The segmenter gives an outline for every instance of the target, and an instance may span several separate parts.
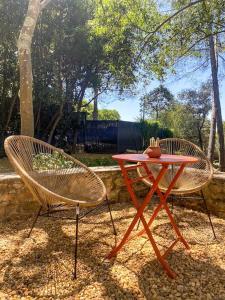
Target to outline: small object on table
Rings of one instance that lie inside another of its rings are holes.
[[[150,144],[146,151],[146,152],[150,158],[159,158],[161,155],[161,150],[159,144],[159,138],[156,139],[156,141],[154,137],[150,139]]]

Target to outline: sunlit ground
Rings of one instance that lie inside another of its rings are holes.
[[[146,236],[130,241],[116,257],[109,262],[104,259],[116,242],[112,232],[109,216],[105,208],[84,219],[80,225],[78,272],[78,280],[72,280],[75,222],[60,219],[40,218],[30,239],[25,238],[33,218],[21,218],[1,224],[0,231],[0,299],[121,299],[225,299],[225,261],[224,257],[225,245],[225,220],[213,217],[213,221],[216,230],[218,241],[213,240],[211,229],[206,215],[182,208],[175,208],[174,213],[180,228],[191,246],[191,250],[185,250],[181,244],[177,244],[174,249],[168,257],[168,261],[174,271],[178,274],[175,280],[168,278],[156,259],[151,246]],[[118,232],[118,242],[134,216],[135,210],[128,204],[113,205],[113,214]],[[152,231],[159,245],[169,245],[174,238],[166,214],[162,211],[153,226]]]

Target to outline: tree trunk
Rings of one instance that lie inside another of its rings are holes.
[[[4,131],[6,131],[10,128],[8,128],[11,120],[12,115],[16,102],[18,96],[17,92],[12,99],[12,101],[10,105],[8,114],[5,125]]]
[[[36,26],[37,20],[41,10],[40,0],[30,0],[29,2],[27,14],[22,28],[19,36],[18,43],[19,68],[20,74],[20,104],[21,126],[21,134],[26,135],[33,136],[34,134],[33,104],[32,97],[32,93],[33,77],[32,73],[31,50],[31,46],[33,34]]]
[[[94,90],[94,95],[95,93],[94,97],[94,101],[93,116],[93,120],[98,120],[98,90],[96,87]]]
[[[209,38],[210,52],[211,71],[212,75],[213,86],[213,90],[215,110],[217,129],[218,136],[219,142],[219,166],[221,171],[225,171],[225,156],[224,137],[223,124],[222,117],[220,101],[219,89],[218,76],[218,71],[217,56],[214,37],[212,34]]]
[[[49,135],[48,139],[48,143],[50,143],[51,144],[54,133],[57,126],[63,115],[63,112],[65,101],[63,98],[62,91],[63,93],[63,87],[61,75],[61,64],[59,61],[58,83],[58,91],[59,91],[58,95],[61,102],[58,113],[54,121],[51,129]]]
[[[83,95],[84,97],[84,91],[82,94],[81,101],[80,99],[78,100],[77,109],[77,124],[78,128],[74,128],[74,133],[73,142],[72,149],[72,153],[75,153],[77,141],[78,139],[78,133],[80,122],[80,113],[82,105]]]
[[[8,51],[7,47],[4,42],[3,45],[2,43],[4,50],[5,48],[3,55],[4,58],[3,59],[2,67],[2,71],[1,78],[2,76],[1,89],[1,97],[2,101],[1,110],[1,121],[2,125],[4,124],[5,120],[5,113],[7,101],[7,99],[6,101],[8,89],[7,84],[7,76],[8,78],[7,69],[7,63]]]
[[[80,120],[80,113],[82,105],[82,102],[85,94],[86,88],[87,88],[90,74],[89,73],[81,86],[81,88],[80,92],[78,96],[77,103],[77,122],[79,128]],[[78,133],[78,128],[75,128],[74,131],[73,144],[72,149],[72,153],[75,153],[76,143],[77,145]]]
[[[40,100],[38,107],[37,114],[34,127],[37,137],[39,137],[40,123],[40,119],[42,106],[42,102]]]
[[[211,116],[210,133],[209,137],[208,152],[208,158],[212,163],[214,159],[215,144],[216,130],[216,115],[215,106],[215,102],[212,94],[212,109]]]
[[[49,135],[48,139],[48,143],[50,143],[51,144],[54,133],[57,126],[63,115],[63,111],[64,103],[63,101],[60,106],[58,114],[56,118],[55,119],[50,132]]]
[[[197,128],[198,132],[198,135],[199,145],[201,149],[202,151],[203,149],[203,144],[202,135],[201,128],[199,127]]]
[[[31,53],[31,49],[32,39],[39,15],[41,11],[51,0],[29,0],[28,8],[26,16],[21,30],[18,41],[18,57],[19,61],[20,81],[20,106],[21,128],[21,134],[30,136],[34,136],[34,128],[33,105],[32,95],[33,81],[32,68]]]

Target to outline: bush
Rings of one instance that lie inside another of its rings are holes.
[[[158,138],[156,137],[160,138],[160,139],[173,137],[173,132],[168,128],[161,127],[159,123],[158,122],[144,121],[140,121],[140,128],[143,140],[144,148],[147,148],[149,144],[149,140],[151,137]]]
[[[54,153],[41,153],[36,155],[33,159],[33,169],[37,171],[42,171],[59,169],[63,169],[72,168],[74,164],[74,162],[65,157],[60,153],[56,151],[52,152]]]

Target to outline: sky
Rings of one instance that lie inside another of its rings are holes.
[[[116,109],[120,114],[121,120],[128,121],[136,121],[140,115],[139,100],[142,95],[158,86],[160,82],[153,80],[150,84],[145,86],[140,83],[138,84],[137,91],[135,96],[123,96],[124,100],[116,100],[120,97],[115,93],[102,94],[99,100],[99,108]],[[199,88],[202,82],[206,81],[210,76],[209,71],[197,71],[180,79],[177,75],[175,76],[170,76],[163,84],[176,96],[180,92],[185,89],[194,89]],[[225,85],[224,74],[220,78],[220,96],[223,120],[225,120]]]

